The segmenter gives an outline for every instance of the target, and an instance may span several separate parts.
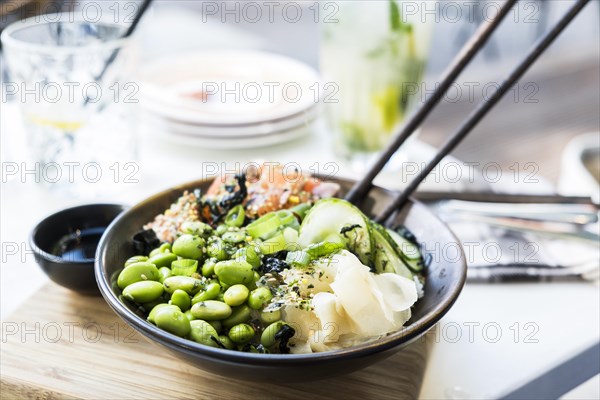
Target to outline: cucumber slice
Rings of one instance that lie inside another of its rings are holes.
[[[342,237],[348,250],[354,253],[364,265],[372,266],[372,239],[369,227],[369,221],[365,215],[356,207],[343,199],[333,198],[318,200],[313,207],[309,210],[300,227],[298,243],[304,248],[316,243],[324,242],[331,234],[339,235]]]
[[[374,249],[374,265],[376,273],[387,273],[385,272],[395,273],[409,279],[413,279],[413,275],[410,269],[405,264],[392,244],[393,240],[389,235],[386,229],[380,225],[375,223],[371,223],[372,233],[375,246]]]
[[[406,239],[393,230],[387,229],[387,232],[392,240],[392,245],[405,263],[412,271],[419,272],[423,270],[424,264],[422,255],[418,246],[412,242]]]

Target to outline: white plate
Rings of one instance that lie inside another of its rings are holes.
[[[250,51],[209,50],[199,53],[178,56],[156,62],[143,70],[141,76],[141,105],[157,115],[181,122],[217,125],[255,124],[267,121],[275,121],[291,117],[313,107],[318,103],[320,79],[316,71],[309,66],[291,58],[266,52]]]
[[[306,135],[311,131],[312,125],[303,126],[283,131],[264,136],[246,137],[240,138],[226,137],[222,138],[214,137],[204,137],[193,135],[187,135],[168,131],[155,126],[152,132],[156,135],[170,142],[186,146],[196,146],[206,148],[223,150],[253,148],[265,147],[286,142],[297,139]]]
[[[277,121],[242,125],[206,125],[186,123],[161,117],[151,113],[147,113],[146,117],[151,123],[159,125],[167,131],[185,135],[212,138],[222,138],[226,137],[239,138],[265,136],[311,124],[317,116],[318,112],[317,107],[307,110],[307,111],[291,117]]]

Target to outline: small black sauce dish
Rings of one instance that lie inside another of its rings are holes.
[[[36,225],[30,234],[29,241],[37,263],[52,281],[62,286],[86,295],[95,295],[99,294],[94,274],[94,266],[96,249],[102,235],[110,223],[128,207],[117,204],[89,204],[66,209],[53,214],[45,218]]]

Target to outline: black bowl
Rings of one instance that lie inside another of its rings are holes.
[[[31,232],[29,240],[36,262],[51,280],[60,285],[83,294],[100,294],[94,276],[94,251],[90,257],[78,257],[60,256],[57,251],[63,239],[79,232],[89,232],[89,240],[94,240],[94,236],[99,240],[100,236],[113,220],[127,208],[123,205],[113,204],[89,204],[62,210],[45,218],[37,224]]]
[[[125,321],[152,342],[164,347],[171,354],[204,370],[231,378],[270,382],[284,381],[289,382],[307,381],[339,375],[360,369],[392,355],[405,345],[424,335],[450,308],[457,298],[465,282],[466,272],[465,258],[459,243],[448,227],[424,206],[413,201],[401,210],[396,217],[396,222],[404,224],[418,239],[432,260],[426,272],[425,296],[414,305],[411,319],[402,330],[377,340],[340,350],[319,353],[295,355],[246,353],[209,347],[178,337],[160,329],[145,320],[135,307],[121,297],[115,280],[127,258],[134,255],[132,237],[142,226],[169,207],[185,190],[206,189],[210,184],[211,180],[199,180],[160,193],[136,205],[124,213],[111,224],[101,239],[96,256],[96,278],[101,292],[111,308]],[[360,206],[368,214],[377,215],[391,199],[392,193],[376,186]],[[328,179],[340,183],[344,192],[354,183],[348,180]]]

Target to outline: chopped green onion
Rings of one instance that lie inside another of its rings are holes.
[[[298,251],[291,251],[287,254],[286,258],[286,262],[290,264],[298,266],[303,267],[307,266],[310,262],[311,261],[311,257],[307,252],[300,250]]]
[[[282,225],[280,218],[278,217],[276,213],[272,212],[265,215],[248,225],[246,228],[247,233],[254,238],[258,238],[259,237],[264,239],[267,238],[274,232]]]
[[[298,250],[301,248],[298,244],[298,238],[299,236],[297,230],[294,229],[289,227],[286,227],[282,232],[284,237],[286,241],[286,249],[289,250]]]
[[[298,218],[301,223],[302,221],[312,206],[310,203],[301,203],[291,208],[290,211],[295,214]]]
[[[277,212],[277,216],[278,216],[280,220],[282,225],[287,226],[289,226],[293,224],[298,224],[298,222],[296,218],[292,212],[288,210],[281,210]]]
[[[243,205],[237,205],[229,211],[224,221],[225,225],[236,227],[240,227],[243,225],[245,218],[245,210]]]
[[[280,232],[272,237],[264,241],[260,245],[260,249],[263,254],[270,254],[286,249],[286,241],[283,233]]]
[[[171,267],[172,275],[190,276],[197,271],[198,265],[198,261],[190,259],[180,259],[172,262]]]

